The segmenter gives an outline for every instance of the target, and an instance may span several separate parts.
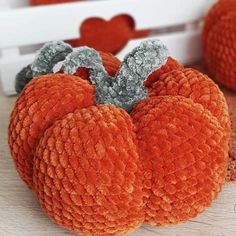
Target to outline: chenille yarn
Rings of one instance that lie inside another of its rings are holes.
[[[236,90],[236,48],[235,44],[236,40],[236,0],[220,0],[211,8],[205,20],[202,38],[203,49],[206,61],[209,69],[215,79],[220,83],[231,89]]]
[[[228,109],[223,95],[216,84],[206,76],[195,70],[184,68],[176,62],[173,67],[168,65],[171,61],[165,46],[159,41],[148,41],[143,43],[128,54],[113,76],[105,70],[103,56],[91,48],[85,47],[74,50],[66,56],[59,73],[51,73],[33,78],[21,92],[11,115],[9,130],[9,146],[19,174],[22,178],[35,193],[43,209],[54,222],[78,234],[93,235],[116,235],[131,232],[145,222],[156,226],[174,224],[187,220],[197,215],[210,205],[220,191],[225,179],[228,161],[229,125]],[[142,85],[151,73],[158,74],[148,88]],[[80,67],[90,70],[83,79],[73,74],[80,73]]]

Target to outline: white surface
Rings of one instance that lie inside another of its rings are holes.
[[[216,0],[193,0],[191,1],[181,0],[101,0],[99,1],[90,1],[55,5],[23,8],[0,11],[0,30],[1,34],[0,41],[0,52],[2,56],[0,59],[0,72],[3,90],[7,95],[14,94],[14,80],[15,76],[23,66],[25,66],[33,60],[34,54],[34,45],[53,40],[63,40],[79,37],[79,25],[86,19],[90,17],[101,17],[108,20],[118,14],[128,14],[135,19],[136,29],[165,29],[165,27],[170,27],[177,26],[182,24],[187,26],[192,22],[200,20],[211,5]],[[170,49],[171,55],[185,64],[193,63],[201,58],[200,35],[199,28],[183,27],[182,31],[169,33],[168,31],[158,36]],[[131,40],[126,46],[118,55],[122,59],[126,53],[139,44],[141,40]],[[21,46],[32,46],[32,50],[31,54],[21,54],[19,48]],[[12,0],[8,2],[11,8],[14,1],[16,5],[16,0]],[[25,4],[26,0],[20,0],[21,4]],[[6,4],[8,0],[3,0]]]
[[[28,5],[28,0],[0,0],[0,10],[6,10],[2,8],[5,8],[7,6],[9,8],[14,9],[12,8],[24,7]]]

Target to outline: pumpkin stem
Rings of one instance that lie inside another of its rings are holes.
[[[111,96],[106,100],[110,101],[117,106],[122,108],[128,111],[130,111],[134,105],[141,100],[147,97],[148,92],[144,86],[144,82],[152,72],[159,68],[167,62],[168,56],[168,50],[164,44],[159,40],[149,40],[143,42],[137,47],[132,50],[125,58],[115,78],[112,86],[112,90],[116,92],[116,97]]]
[[[45,74],[52,73],[53,71],[54,66],[59,62],[64,60],[68,54],[72,52],[73,51],[72,47],[68,44],[63,42],[64,41],[57,41],[55,42],[51,42],[47,43],[42,47],[34,61],[31,65],[31,68],[33,73],[33,77],[34,77]]]
[[[106,80],[106,79],[110,79],[110,77],[106,71],[102,63],[102,60],[98,52],[94,49],[84,46],[85,47],[80,47],[76,49],[71,53],[67,56],[62,66],[62,69],[65,73],[70,74],[75,74],[78,69],[81,68],[85,68],[89,69],[91,83],[97,87],[99,87],[103,85]]]
[[[89,69],[90,79],[91,83],[95,86],[95,95],[96,103],[101,104],[107,103],[104,100],[108,93],[112,83],[112,77],[108,74],[103,65],[102,60],[98,52],[94,49],[93,49],[86,46],[75,49],[72,53],[71,53],[67,56],[62,66],[62,69],[65,73],[74,75],[78,69],[83,67]]]
[[[55,42],[51,42],[47,43],[39,50],[38,54],[32,64],[30,64],[22,69],[16,76],[15,83],[15,88],[18,93],[22,90],[27,83],[35,77],[41,75],[42,75],[54,72],[53,71],[54,66],[59,62],[64,60],[67,55],[72,52],[72,48],[69,44],[65,43],[62,41],[59,41]]]
[[[135,103],[146,97],[148,93],[143,83],[146,78],[155,70],[159,68],[166,63],[168,56],[168,51],[161,41],[157,40],[150,40],[142,43],[126,56],[119,70],[114,78],[110,77],[103,66],[100,56],[96,50],[86,47],[82,47],[75,50],[75,51],[68,55],[63,65],[63,70],[69,74],[74,74],[79,67],[84,67],[90,69],[90,79],[92,83],[96,87],[96,91],[95,95],[97,103],[108,104],[113,104],[128,111],[130,111]]]
[[[166,63],[168,56],[168,50],[162,42],[158,40],[150,40],[142,43],[126,56],[117,73],[114,79],[109,75],[102,64],[102,60],[98,52],[94,49],[87,47],[81,47],[73,51],[70,45],[60,41],[58,42],[52,42],[45,44],[32,64],[22,69],[16,77],[16,90],[20,91],[33,77],[53,72],[53,68],[58,62],[63,61],[62,68],[65,73],[74,74],[79,67],[84,67],[90,70],[90,78],[91,82],[95,87],[95,96],[97,104],[113,104],[128,111],[130,111],[135,104],[146,97],[147,97],[147,90],[144,86],[143,82],[153,71],[159,68]]]

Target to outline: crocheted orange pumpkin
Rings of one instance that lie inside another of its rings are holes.
[[[215,4],[209,12],[205,20],[205,24],[203,32],[203,48],[207,64],[215,79],[224,85],[236,91],[236,49],[235,45],[236,39],[236,4],[235,0],[220,0]]]
[[[52,78],[46,75],[38,85],[37,80],[33,80],[31,84],[29,84],[28,89],[24,90],[18,99],[13,114],[14,119],[8,128],[12,131],[9,141],[12,147],[12,155],[15,160],[17,169],[22,178],[31,189],[33,188],[32,177],[32,169],[33,151],[29,151],[34,149],[45,129],[49,127],[55,120],[60,118],[79,107],[87,107],[94,104],[93,94],[94,90],[87,81],[77,80],[75,76],[66,76],[62,74],[57,74]],[[100,52],[103,64],[108,73],[112,76],[115,74],[117,69],[119,68],[120,62],[117,58],[108,53]],[[57,47],[60,46],[60,51],[55,54],[51,53],[51,57],[48,60],[55,58],[62,60],[66,54],[72,51],[69,45],[65,44],[63,49],[60,43],[56,46],[49,43],[47,47]],[[16,84],[16,90],[20,91],[30,79],[31,80],[33,75],[28,71],[20,76],[21,80],[17,80],[22,84]],[[80,68],[75,74],[86,80],[89,80],[89,74],[87,68]],[[46,74],[51,72],[53,67],[57,60],[52,65],[47,61],[42,65],[43,69],[48,66],[48,70],[43,73]],[[31,112],[28,115],[26,109],[22,109],[22,106],[28,106]],[[76,83],[72,86],[69,86],[74,79]],[[20,131],[21,135],[16,137],[16,132]],[[36,64],[40,64],[40,60],[35,59]],[[32,125],[28,124],[31,120],[35,120]],[[65,109],[61,109],[62,105],[66,107]],[[30,78],[25,80],[30,73]],[[39,75],[39,73],[35,72],[35,76]],[[49,97],[44,96],[46,92]],[[47,92],[48,88],[52,92]],[[29,66],[25,67],[27,71]],[[41,50],[43,54],[44,48]],[[83,93],[85,97],[81,97]]]
[[[70,51],[67,45],[61,43],[45,45],[34,62],[18,74],[17,81],[31,73],[33,77],[20,94],[11,116],[9,128],[9,145],[19,173],[27,182],[35,192],[42,207],[51,219],[58,224],[77,233],[89,235],[115,235],[127,233],[135,229],[144,222],[155,225],[173,224],[187,220],[201,212],[215,199],[225,179],[228,156],[229,120],[226,102],[220,90],[208,77],[193,69],[185,69],[180,65],[174,69],[170,66],[166,47],[159,41],[146,41],[126,56],[114,77],[110,76],[104,68],[100,54],[93,49],[84,47]],[[74,75],[80,67],[89,69],[90,82]],[[62,58],[61,72],[41,75],[51,71],[56,61],[49,62],[55,58]],[[143,85],[144,80],[157,69],[155,82],[147,88]],[[58,57],[54,55],[58,50]],[[50,68],[43,68],[49,64]],[[34,78],[35,73],[38,77]]]

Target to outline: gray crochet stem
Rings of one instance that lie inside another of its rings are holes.
[[[23,89],[28,82],[29,84],[29,82],[33,77],[31,67],[30,65],[29,65],[25,67],[16,75],[15,82],[15,89],[17,93],[20,93]]]
[[[147,97],[147,91],[143,84],[144,80],[154,71],[166,63],[168,56],[168,51],[161,41],[157,40],[150,40],[142,43],[126,56],[115,78],[110,77],[103,66],[102,61],[97,51],[88,47],[84,47],[77,50],[68,55],[63,65],[64,72],[70,74],[74,74],[79,67],[87,67],[90,71],[90,81],[95,85],[96,91],[95,95],[97,103],[108,104],[113,104],[128,111],[130,111],[137,102]]]
[[[134,105],[141,100],[147,97],[148,93],[146,88],[144,86],[144,82],[152,72],[159,68],[167,62],[168,56],[168,50],[162,42],[158,40],[149,40],[143,42],[126,56],[117,74],[113,84],[112,89],[115,93],[109,93],[105,101],[112,101],[112,103],[119,107],[121,107],[128,111],[130,111]]]
[[[102,60],[98,52],[94,49],[85,46],[76,49],[70,54],[67,56],[62,66],[62,69],[65,73],[70,74],[75,74],[78,69],[81,68],[85,68],[89,69],[91,83],[95,86],[95,96],[97,104],[101,103],[105,103],[104,100],[104,92],[110,88],[112,83],[112,79],[106,71],[102,63]]]
[[[81,68],[85,68],[89,69],[90,75],[90,79],[91,83],[95,85],[96,87],[99,86],[104,83],[109,76],[110,79],[110,77],[106,71],[102,63],[102,60],[98,52],[94,49],[85,46],[76,49],[71,53],[67,56],[62,66],[62,69],[65,73],[70,74],[75,74],[78,69]]]
[[[72,47],[68,44],[63,42],[64,41],[59,41],[55,42],[51,42],[47,43],[42,47],[34,61],[31,65],[31,68],[33,73],[33,77],[34,77],[45,74],[52,73],[53,71],[54,66],[59,62],[64,60],[67,55],[73,51]]]
[[[26,84],[35,77],[41,75],[42,75],[54,72],[53,71],[54,66],[59,62],[64,60],[67,55],[73,51],[72,47],[68,44],[65,43],[61,41],[57,41],[59,42],[51,42],[47,43],[41,48],[32,64],[29,65],[24,68],[16,75],[15,82],[15,88],[18,94],[19,93],[20,93]]]

